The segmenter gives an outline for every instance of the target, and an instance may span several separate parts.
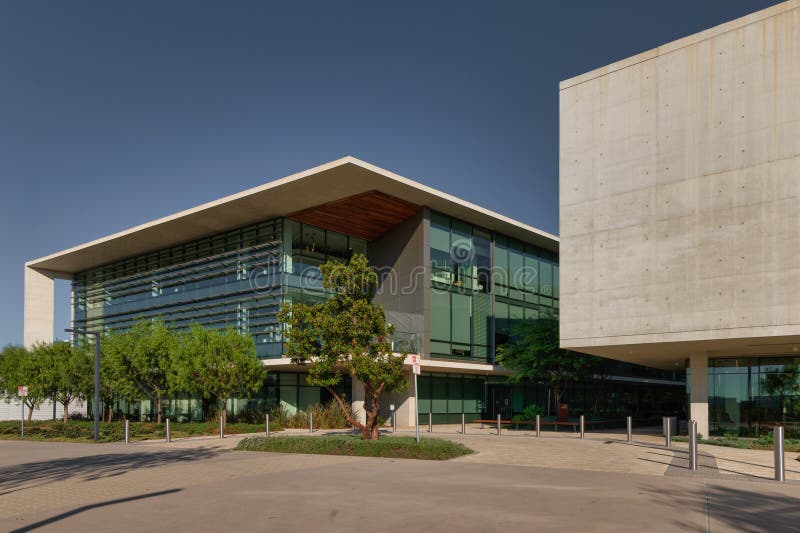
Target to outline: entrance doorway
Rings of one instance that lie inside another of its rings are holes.
[[[512,389],[511,385],[493,384],[489,386],[489,399],[491,410],[491,417],[494,421],[498,414],[505,420],[511,420],[513,404],[512,397]]]

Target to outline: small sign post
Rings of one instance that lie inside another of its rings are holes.
[[[18,386],[18,396],[20,397],[21,409],[21,419],[20,423],[21,439],[24,439],[24,424],[25,406],[25,402],[24,398],[28,396],[28,386]]]
[[[416,355],[411,355],[414,380],[415,411],[415,423],[416,441],[418,445],[420,441],[419,430],[419,409],[418,405],[417,382],[417,377],[421,372],[419,361],[419,357]]]

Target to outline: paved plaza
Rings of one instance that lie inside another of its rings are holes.
[[[637,435],[635,444],[625,444],[623,434],[590,432],[583,441],[573,433],[546,433],[538,440],[529,432],[504,431],[499,438],[489,429],[470,426],[466,435],[457,434],[460,427],[436,426],[433,435],[466,443],[478,453],[444,462],[231,451],[241,437],[181,439],[170,444],[152,441],[132,444],[79,444],[0,441],[0,531],[215,531],[226,530],[257,531],[494,531],[514,529],[525,531],[639,531],[645,528],[662,531],[788,531],[800,524],[800,462],[787,453],[787,483],[771,482],[771,453],[700,446],[700,471],[694,475],[685,468],[685,445],[677,443],[668,451],[657,437]]]

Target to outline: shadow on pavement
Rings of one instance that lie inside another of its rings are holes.
[[[190,450],[185,449],[153,452],[113,453],[57,459],[19,464],[0,468],[0,496],[20,489],[62,480],[78,478],[85,481],[120,475],[133,470],[201,460],[216,456],[224,452],[210,448],[199,448]]]
[[[83,506],[65,512],[29,525],[16,529],[12,530],[11,533],[22,533],[32,531],[77,514],[96,508],[147,498],[157,497],[177,492],[183,489],[171,489],[167,490],[146,494],[116,499]]]
[[[676,517],[673,526],[683,529],[694,529],[696,524],[683,523],[679,517],[685,514],[687,510],[692,510],[709,516],[712,522],[709,526],[712,531],[716,522],[734,530],[749,533],[772,533],[780,531],[796,531],[800,520],[800,498],[767,490],[761,485],[758,490],[748,490],[720,485],[711,485],[707,484],[703,487],[689,486],[680,490],[671,490],[661,486],[644,487],[643,490],[650,492],[653,498],[674,508]]]

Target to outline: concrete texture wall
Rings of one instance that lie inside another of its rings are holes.
[[[561,345],[590,351],[594,348],[629,344],[800,335],[800,1],[793,0],[563,82],[560,89],[560,133]]]
[[[379,286],[375,301],[386,309],[388,321],[393,324],[398,332],[410,332],[418,334],[421,338],[425,328],[425,295],[427,287],[426,280],[424,237],[425,214],[421,211],[370,243],[370,262],[379,272]]]
[[[24,273],[24,304],[23,341],[25,346],[29,348],[36,342],[52,342],[54,337],[54,277],[46,272],[26,266]]]

